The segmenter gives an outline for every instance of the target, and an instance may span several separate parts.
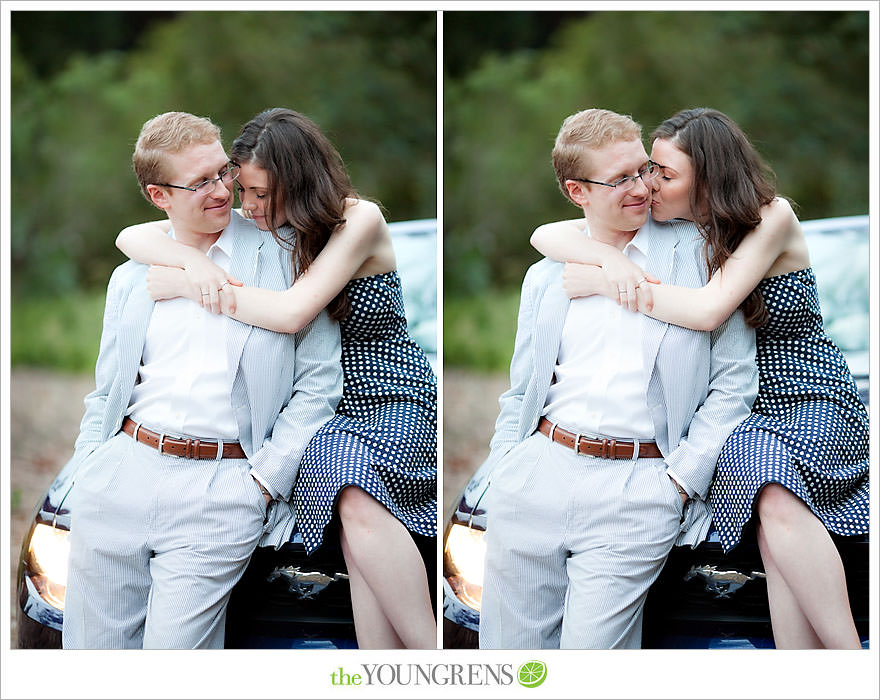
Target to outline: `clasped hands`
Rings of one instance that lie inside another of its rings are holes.
[[[650,285],[660,283],[659,279],[645,272],[623,254],[618,253],[604,260],[602,266],[570,262],[565,263],[563,274],[563,289],[570,298],[600,294],[614,300],[631,311],[650,312],[653,307],[653,294]]]
[[[200,254],[189,259],[183,268],[154,265],[150,266],[146,280],[148,293],[156,301],[184,296],[193,300],[212,313],[235,314],[236,302],[233,286],[243,286],[242,282],[231,276],[222,268],[203,255]]]

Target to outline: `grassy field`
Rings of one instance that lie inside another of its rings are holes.
[[[79,292],[67,296],[45,299],[13,300],[10,321],[11,338],[10,342],[12,366],[47,367],[70,372],[89,372],[93,371],[100,343],[105,293],[103,290],[96,292]]]
[[[493,290],[474,296],[457,298],[448,296],[444,298],[443,331],[444,365],[488,372],[508,372],[514,344],[520,288],[503,290]]]

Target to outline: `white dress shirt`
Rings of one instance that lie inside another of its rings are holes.
[[[186,297],[158,301],[154,306],[147,333],[137,383],[132,394],[128,415],[135,421],[152,430],[174,436],[230,441],[238,440],[238,427],[231,404],[233,378],[227,355],[227,332],[232,319],[222,314],[214,314]],[[230,263],[230,235],[228,227],[206,253],[214,262],[228,272]]]
[[[653,440],[654,428],[646,401],[648,378],[643,358],[643,315],[629,310],[612,300],[600,295],[572,299],[564,325],[552,384],[548,392],[544,412],[547,418],[567,430],[590,435],[628,439]],[[647,235],[640,230],[622,252],[643,269],[646,265]]]
[[[647,405],[647,387],[651,368],[644,365],[643,350],[643,331],[645,315],[628,310],[614,301],[600,295],[572,299],[565,320],[554,372],[554,383],[550,386],[542,415],[564,429],[589,436],[634,440],[654,440],[654,427]],[[648,235],[643,227],[621,251],[644,270],[647,265]],[[693,497],[693,489],[668,467],[666,472]]]

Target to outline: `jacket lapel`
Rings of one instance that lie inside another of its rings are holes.
[[[230,275],[238,279],[246,286],[258,286],[261,247],[262,243],[262,238],[256,229],[246,225],[242,225],[234,213],[231,222],[233,236],[231,250]],[[236,322],[232,322],[228,331],[228,359],[230,368],[238,368],[243,350],[244,345],[253,329],[252,325]]]
[[[657,224],[650,217],[645,225],[650,227],[651,239],[648,254],[647,271],[660,279],[667,282],[673,278],[675,262],[675,251],[678,241],[676,229],[670,225]],[[643,330],[643,357],[645,369],[651,369],[645,378],[648,383],[654,370],[655,363],[661,341],[668,327],[667,323],[645,316]]]
[[[143,265],[136,273],[140,278],[131,286],[131,290],[120,313],[119,331],[117,335],[117,346],[120,386],[125,387],[129,395],[135,384],[141,362],[146,336],[155,302],[152,299],[146,289],[145,278],[148,267]]]
[[[540,301],[540,307],[535,316],[535,325],[533,339],[535,350],[535,372],[536,386],[541,387],[544,395],[537,397],[542,404],[551,383],[565,321],[570,304],[570,300],[563,289],[561,281],[562,265],[553,272],[554,276],[548,285]]]

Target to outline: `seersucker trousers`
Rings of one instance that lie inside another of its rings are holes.
[[[250,466],[245,459],[196,460],[168,457],[120,432],[95,450],[83,465],[71,494],[71,550],[63,632],[63,648],[98,649],[148,648],[180,649],[199,648],[223,648],[227,602],[234,584],[240,579],[265,528],[266,505],[262,492],[249,474]]]
[[[580,455],[536,432],[508,453],[496,469],[487,498],[487,549],[480,629],[480,647],[495,649],[530,649],[553,648],[602,649],[640,648],[644,602],[650,585],[655,581],[681,528],[682,504],[678,491],[667,474],[664,459],[611,460]]]

